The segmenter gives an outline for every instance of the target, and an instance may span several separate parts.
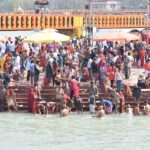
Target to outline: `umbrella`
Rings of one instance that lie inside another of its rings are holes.
[[[111,33],[106,33],[101,35],[94,38],[93,37],[93,41],[120,41],[125,40],[129,41],[130,40],[139,40],[140,38],[140,37],[129,33],[123,32],[109,32]]]
[[[46,43],[55,42],[53,41],[58,42],[62,42],[69,41],[70,39],[70,37],[63,34],[58,33],[57,30],[52,30],[54,31],[47,29],[29,36],[26,38],[25,38],[24,42],[27,43]]]
[[[6,38],[1,36],[0,37],[0,42],[2,42],[6,41]]]
[[[40,33],[51,32],[58,32],[58,30],[51,28],[49,29],[45,29],[39,32],[42,32]]]

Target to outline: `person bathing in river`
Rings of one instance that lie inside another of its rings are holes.
[[[104,110],[103,106],[99,106],[98,110],[99,110],[97,113],[97,117],[100,118],[104,118],[105,114],[105,110]]]
[[[147,101],[146,103],[145,101],[144,110],[144,115],[150,115],[150,106]]]
[[[59,83],[58,81],[57,86],[55,93],[56,97],[55,96],[56,100],[56,112],[61,112],[62,106],[61,108],[62,104],[64,104],[65,103],[64,98],[64,94],[65,94],[63,89],[60,84],[60,81]]]
[[[60,116],[63,117],[65,117],[69,115],[69,110],[70,112],[69,108],[66,107],[66,105],[64,105],[61,111],[61,112]]]
[[[135,116],[136,116],[140,115],[140,111],[139,104],[136,104],[136,105],[133,110],[134,117]]]
[[[129,104],[128,103],[126,111],[128,115],[132,116],[133,114],[133,110]]]
[[[47,103],[46,110],[46,112],[47,116],[49,112],[54,113],[55,111],[56,106],[56,102],[53,102],[51,101]]]
[[[93,117],[104,118],[105,114],[105,111],[103,106],[101,104],[98,108],[98,110],[97,115],[91,117]]]

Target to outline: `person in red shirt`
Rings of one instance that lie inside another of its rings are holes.
[[[90,80],[89,79],[89,73],[87,68],[85,67],[83,70],[83,75],[86,81]]]
[[[71,54],[72,53],[74,49],[72,45],[70,44],[68,44],[67,49],[69,54]]]
[[[70,96],[71,99],[74,97],[75,100],[78,96],[79,98],[79,86],[78,82],[73,75],[71,79],[69,82],[70,94]]]
[[[145,73],[145,77],[147,77],[150,72],[150,59],[148,59],[144,65]]]
[[[32,87],[29,92],[28,95],[28,108],[29,112],[34,113],[35,115],[36,111],[36,95],[33,87]]]
[[[145,66],[144,65],[145,59],[145,54],[146,52],[144,48],[142,46],[142,49],[140,51],[140,55],[141,67]]]
[[[107,68],[108,77],[111,83],[111,87],[113,87],[114,82],[115,78],[115,68],[113,64],[110,64],[112,65]]]
[[[57,44],[54,40],[53,45],[54,52],[57,48]]]
[[[105,59],[104,55],[101,51],[99,55],[100,60],[105,60]]]

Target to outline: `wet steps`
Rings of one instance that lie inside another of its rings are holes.
[[[15,89],[16,95],[16,99],[17,103],[20,107],[19,106],[19,110],[23,111],[27,111],[28,105],[28,95],[29,87],[25,85],[18,85],[16,91],[16,87],[17,86],[11,87]],[[42,89],[41,93],[42,97],[42,100],[49,101],[54,101],[55,97],[55,91],[56,87],[50,86],[43,86]],[[82,98],[82,102],[85,110],[88,110],[88,93],[86,92],[89,85],[88,83],[81,83],[80,86],[80,97]],[[140,102],[141,108],[142,108],[145,101],[146,101],[150,102],[150,89],[148,90],[149,89],[145,90],[146,89],[142,90],[142,96]],[[131,107],[134,107],[136,103],[133,97],[125,97],[126,106],[128,103],[129,105],[130,103]],[[104,92],[100,92],[99,94],[99,98],[96,99],[99,100],[100,98],[104,98],[105,96]],[[114,94],[111,92],[110,92],[106,94],[106,97]],[[65,91],[66,93],[66,90]]]

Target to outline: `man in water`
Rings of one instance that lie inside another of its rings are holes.
[[[134,117],[135,116],[136,116],[140,115],[140,111],[139,104],[136,104],[136,105],[133,110]]]
[[[99,106],[98,110],[99,108],[99,111],[97,113],[97,117],[99,118],[103,118],[105,116],[105,112],[103,108],[103,106]]]
[[[61,115],[59,116],[64,117],[65,117],[69,115],[69,109],[64,105],[63,109],[61,111]]]
[[[64,97],[64,91],[60,84],[60,82],[58,82],[57,85],[57,87],[55,91],[56,99],[56,112],[61,112],[62,108],[62,105],[65,104]]]
[[[150,106],[147,101],[146,103],[145,101],[144,110],[144,115],[149,115],[150,113]]]
[[[132,117],[133,113],[133,110],[129,104],[128,103],[126,111],[128,115],[131,115]]]
[[[50,110],[53,114],[55,112],[56,104],[56,102],[51,102],[51,101],[47,103],[46,110],[46,112],[47,116]]]

